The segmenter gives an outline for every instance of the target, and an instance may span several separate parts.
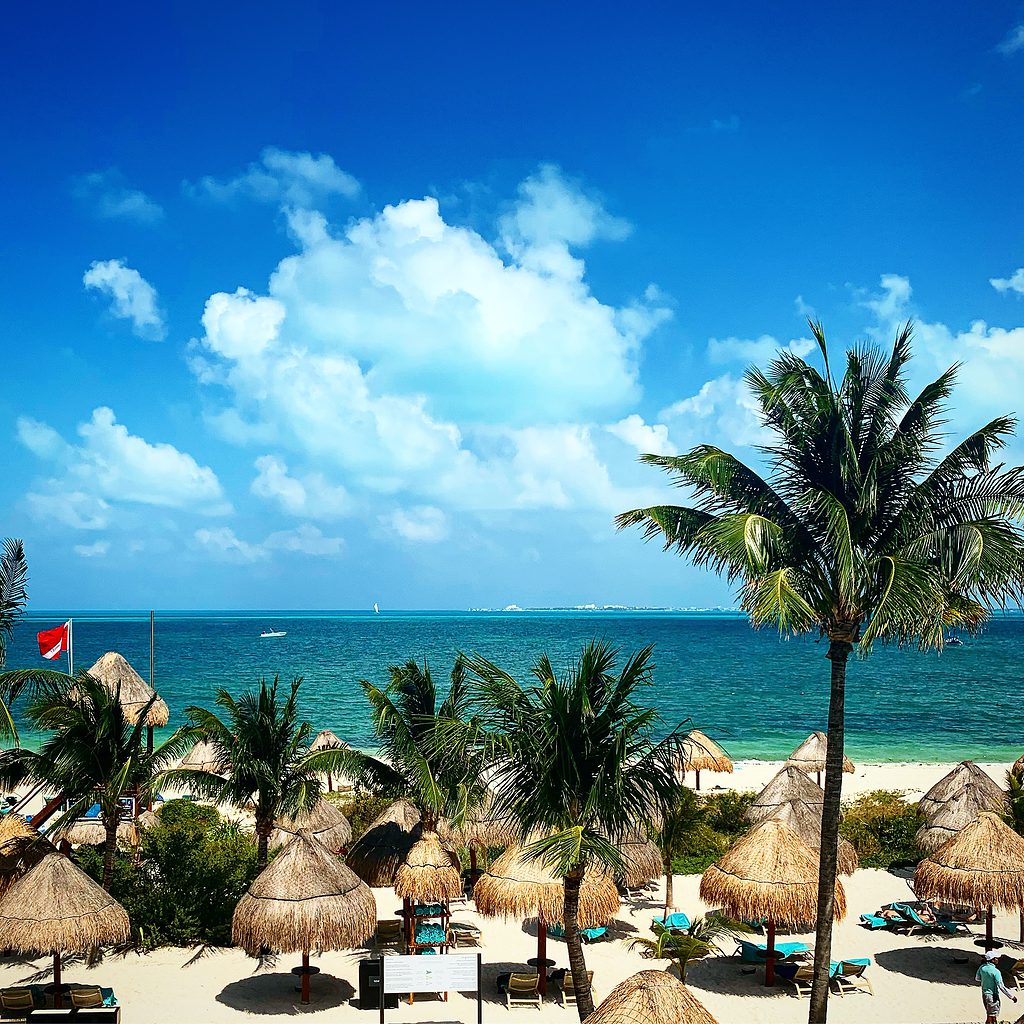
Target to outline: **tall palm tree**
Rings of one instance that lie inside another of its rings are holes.
[[[103,888],[110,888],[116,852],[116,832],[122,817],[121,797],[134,795],[140,804],[148,802],[155,790],[158,773],[182,753],[183,741],[176,735],[151,752],[147,748],[143,724],[146,708],[135,723],[127,721],[118,692],[111,692],[101,682],[84,673],[73,680],[73,688],[61,685],[39,689],[26,707],[26,717],[37,729],[52,731],[37,752],[20,747],[0,753],[0,783],[10,788],[29,779],[49,782],[71,805],[57,826],[77,818],[94,803],[99,805],[101,822],[105,830]]]
[[[673,862],[681,853],[685,843],[704,819],[705,811],[698,796],[690,789],[680,784],[673,791],[667,805],[662,811],[660,823],[654,832],[653,840],[661,852],[666,881],[664,916],[668,916],[674,906],[673,881]]]
[[[198,770],[174,768],[162,774],[160,782],[186,787],[218,803],[254,809],[257,840],[257,869],[262,871],[268,863],[269,837],[279,817],[310,811],[322,795],[321,773],[339,771],[347,762],[347,752],[336,748],[308,752],[313,726],[300,719],[296,701],[303,679],[294,679],[286,696],[278,693],[279,680],[276,676],[270,685],[262,678],[257,689],[246,691],[237,699],[224,689],[219,689],[214,700],[222,715],[194,705],[187,708],[188,724],[182,732],[184,744],[202,738],[213,746],[225,771],[224,775]]]
[[[624,859],[615,845],[669,800],[674,783],[671,766],[679,748],[674,736],[655,744],[651,735],[658,722],[656,713],[635,703],[636,690],[650,683],[653,669],[650,646],[629,658],[619,674],[614,674],[617,652],[603,643],[589,643],[563,677],[557,676],[547,656],[541,657],[532,671],[538,685],[522,688],[509,674],[480,657],[467,664],[474,678],[475,702],[481,713],[471,740],[484,746],[497,763],[495,806],[518,823],[524,838],[540,836],[525,847],[564,880],[563,925],[581,1021],[594,1010],[577,919],[582,878],[589,865],[621,871]]]
[[[13,638],[14,626],[23,614],[28,598],[27,592],[28,572],[22,540],[7,538],[3,542],[3,549],[0,555],[0,670],[5,665],[7,644]],[[17,741],[17,731],[7,703],[0,699],[0,736],[10,737]]]
[[[471,694],[467,685],[465,660],[459,656],[450,672],[448,693],[441,702],[428,665],[419,666],[414,660],[389,668],[389,684],[383,689],[364,679],[360,682],[371,708],[373,725],[381,757],[354,752],[348,754],[361,785],[382,796],[407,797],[421,813],[425,829],[435,830],[441,819],[460,826],[468,813],[482,805],[487,791],[481,777],[484,763],[481,749],[475,744],[450,744],[437,739],[453,728],[459,728],[467,723]]]
[[[812,321],[825,373],[790,353],[781,353],[765,372],[750,368],[745,377],[773,439],[763,450],[768,460],[767,478],[713,445],[702,445],[681,456],[644,455],[642,461],[665,470],[695,498],[691,507],[663,506],[632,510],[617,517],[619,527],[639,526],[691,561],[740,583],[741,604],[755,627],[770,624],[785,633],[815,632],[828,639],[831,675],[814,980],[809,1019],[817,1023],[826,1019],[842,772],[846,665],[852,650],[868,653],[876,639],[916,643],[922,648],[941,648],[947,627],[978,628],[991,604],[1021,597],[1024,549],[1019,523],[1024,509],[1024,471],[994,464],[993,457],[1014,431],[1014,419],[998,416],[939,458],[944,408],[956,382],[954,365],[912,399],[906,385],[912,326],[899,330],[890,355],[866,346],[849,350],[842,380],[832,377],[823,328]]]
[[[1008,805],[1003,818],[1009,826],[1020,835],[1024,836],[1024,767],[1019,760],[1007,771],[1006,778]],[[1019,910],[1019,940],[1024,944],[1024,907]]]

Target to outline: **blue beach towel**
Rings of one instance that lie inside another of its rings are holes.
[[[655,917],[652,924],[670,929],[686,930],[690,927],[691,921],[685,913],[677,912],[669,915],[665,918]]]

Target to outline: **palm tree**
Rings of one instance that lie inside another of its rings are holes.
[[[706,918],[696,918],[686,930],[670,929],[660,925],[654,925],[655,935],[653,939],[639,937],[630,941],[629,948],[639,950],[641,954],[654,959],[670,959],[676,963],[681,981],[686,983],[686,968],[689,961],[704,958],[716,949],[716,939],[723,935],[731,936],[740,931],[750,931],[737,922],[733,922],[719,916],[709,914]]]
[[[218,690],[214,701],[224,716],[197,706],[187,707],[188,725],[182,732],[183,744],[202,738],[212,745],[225,769],[224,776],[200,770],[172,769],[162,774],[160,782],[186,787],[215,802],[254,809],[257,844],[257,869],[261,872],[268,862],[269,837],[279,817],[310,811],[322,794],[321,774],[341,769],[347,762],[347,750],[331,749],[308,752],[313,726],[299,718],[297,700],[302,678],[294,679],[284,699],[278,694],[278,677],[270,685],[262,678],[256,690],[249,690],[236,699],[225,689]]]
[[[877,639],[916,643],[922,648],[942,648],[946,628],[975,629],[986,619],[989,604],[1020,599],[1024,549],[1019,524],[1024,508],[1024,471],[994,464],[993,457],[1016,427],[1012,417],[997,417],[939,458],[944,407],[956,380],[953,366],[911,400],[905,371],[910,355],[911,325],[901,328],[889,355],[868,346],[849,350],[842,380],[832,378],[823,328],[810,323],[824,363],[824,374],[791,353],[780,353],[765,372],[750,368],[745,377],[773,439],[763,450],[769,462],[767,478],[713,445],[702,445],[679,457],[644,455],[642,461],[665,470],[695,497],[692,507],[662,506],[632,510],[617,517],[619,527],[638,526],[696,564],[739,582],[741,603],[753,626],[773,625],[785,633],[815,632],[828,639],[831,675],[814,980],[809,1019],[817,1023],[826,1019],[842,772],[846,665],[852,649],[866,654]]]
[[[114,867],[118,824],[122,819],[121,797],[134,796],[139,804],[148,802],[155,790],[158,773],[182,753],[183,740],[176,735],[153,751],[148,751],[142,723],[147,707],[133,725],[125,716],[118,692],[113,692],[85,672],[73,680],[73,688],[61,685],[39,689],[26,708],[26,717],[37,729],[53,731],[36,752],[20,747],[0,753],[0,784],[11,788],[31,778],[51,784],[70,805],[57,826],[77,818],[94,803],[99,805],[100,819],[105,829],[103,887],[109,889]]]
[[[5,665],[7,644],[13,638],[14,626],[23,614],[27,599],[27,565],[22,540],[5,538],[0,556],[0,670]],[[0,735],[10,737],[17,743],[17,731],[7,703],[0,699]]]
[[[1024,765],[1019,760],[1008,770],[1006,775],[1008,806],[1003,818],[1011,828],[1020,835],[1024,836]],[[1021,908],[1019,914],[1019,940],[1024,944],[1024,908]]]
[[[673,862],[682,852],[684,845],[694,831],[703,821],[705,812],[699,797],[691,789],[679,784],[672,793],[669,803],[663,810],[659,827],[655,831],[653,840],[661,852],[666,880],[664,917],[668,916],[673,906]]]
[[[348,755],[362,786],[381,796],[408,798],[421,813],[425,830],[435,830],[441,818],[458,827],[468,814],[482,805],[487,793],[481,778],[483,766],[482,750],[475,744],[448,744],[437,738],[467,723],[471,693],[466,683],[466,661],[459,655],[450,673],[448,693],[439,706],[437,690],[428,666],[421,667],[413,660],[389,668],[389,684],[382,689],[365,680],[360,681],[370,706],[381,757],[352,752]]]
[[[674,783],[670,766],[678,748],[675,736],[656,744],[651,738],[657,714],[634,703],[636,689],[652,682],[651,647],[630,657],[619,674],[614,674],[617,652],[603,643],[589,643],[564,676],[557,677],[546,655],[532,669],[538,685],[524,689],[507,673],[480,657],[467,663],[474,678],[475,702],[481,714],[471,741],[482,744],[497,764],[495,806],[518,823],[524,838],[540,836],[525,847],[564,880],[563,926],[581,1021],[594,1010],[577,920],[582,877],[589,864],[621,871],[624,860],[615,843],[650,818],[652,809],[667,803]]]

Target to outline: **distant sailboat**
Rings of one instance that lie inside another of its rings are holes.
[[[373,610],[375,614],[379,614],[379,607],[377,602],[374,602],[373,606]]]

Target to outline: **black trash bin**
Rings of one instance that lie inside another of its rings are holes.
[[[380,1009],[380,995],[382,964],[382,958],[368,958],[359,961],[359,1005],[361,1009]],[[385,997],[385,1008],[393,1009],[398,1006],[398,995],[390,994]]]

